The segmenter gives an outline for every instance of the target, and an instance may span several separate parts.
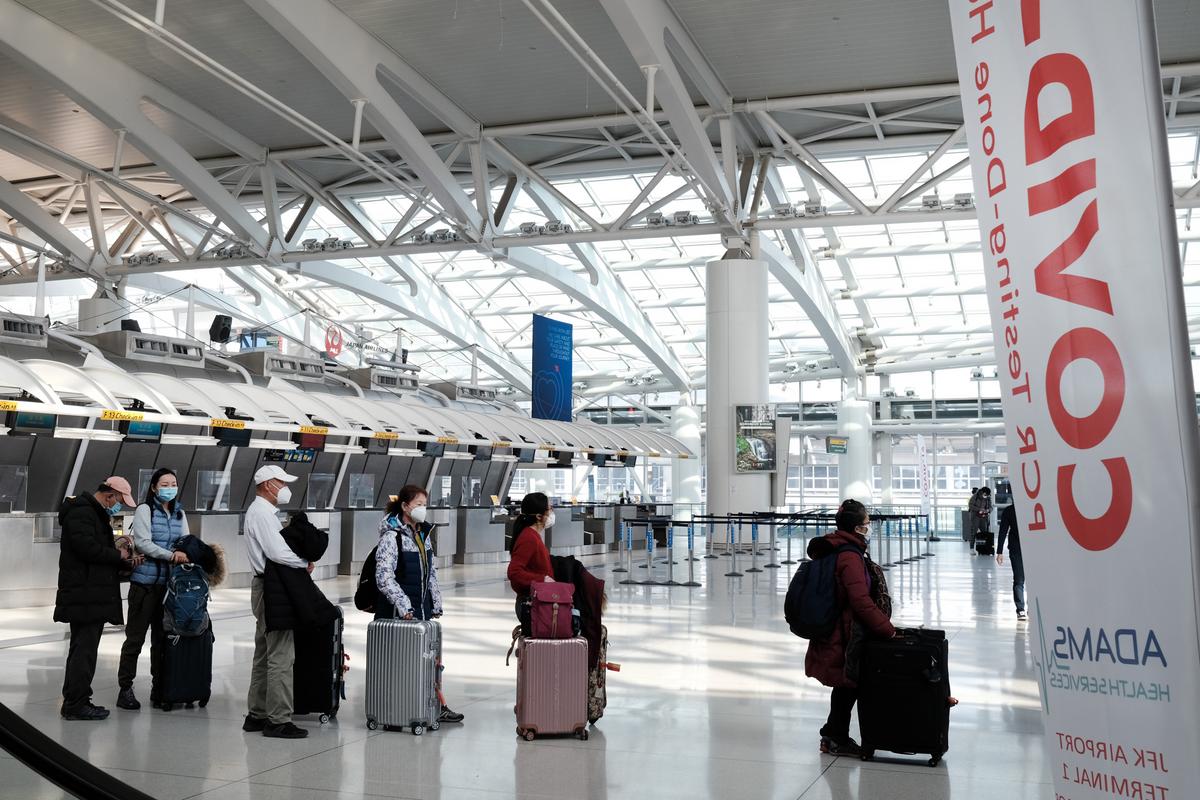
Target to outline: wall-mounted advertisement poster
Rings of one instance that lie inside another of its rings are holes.
[[[734,428],[736,440],[735,447],[736,473],[768,473],[776,471],[776,406],[769,404],[755,404],[734,406],[735,420]]]

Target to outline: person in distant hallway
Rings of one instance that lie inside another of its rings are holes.
[[[981,488],[973,495],[969,505],[973,545],[977,548],[982,539],[985,543],[990,537],[989,525],[992,508],[991,491],[987,486]]]
[[[115,704],[121,709],[136,710],[141,708],[133,689],[139,659],[149,628],[151,639],[150,669],[151,677],[151,705],[158,706],[164,640],[163,609],[167,583],[172,565],[188,563],[187,554],[174,550],[175,544],[190,533],[182,505],[177,501],[178,483],[176,473],[168,468],[160,468],[152,475],[144,502],[136,508],[131,528],[137,553],[145,559],[131,574],[128,598],[129,608],[118,673],[119,693]]]
[[[1009,553],[1013,574],[1013,594],[1017,618],[1021,622],[1027,620],[1025,598],[1025,578],[1022,554],[1015,505],[1011,504],[1004,508],[1000,515],[996,557],[998,564],[1004,565],[1004,546],[1007,538],[1009,545]]]
[[[70,624],[70,641],[62,693],[61,717],[66,720],[104,721],[109,715],[108,709],[91,704],[92,682],[95,674],[100,640],[105,623],[119,625],[123,623],[122,603],[119,587],[119,571],[135,569],[141,559],[125,560],[116,545],[111,521],[124,507],[134,507],[130,484],[123,477],[108,477],[94,492],[84,492],[63,502],[59,515],[61,534],[58,584],[53,620]]]
[[[255,644],[248,700],[248,713],[243,724],[243,731],[260,732],[268,738],[302,739],[309,733],[291,722],[294,704],[293,677],[295,651],[293,630],[267,630],[264,571],[268,560],[282,566],[306,569],[311,574],[315,564],[303,560],[292,551],[281,534],[282,525],[277,515],[279,505],[285,505],[292,499],[288,484],[298,479],[274,464],[260,467],[254,476],[256,497],[245,513],[243,526],[249,564],[254,575],[251,585],[252,612],[256,620]]]
[[[840,619],[828,638],[810,640],[805,660],[805,674],[832,688],[829,717],[820,731],[820,751],[833,755],[860,756],[862,751],[859,745],[849,734],[851,714],[858,697],[857,683],[846,674],[847,648],[851,641],[855,622],[863,627],[865,635],[876,638],[891,638],[897,634],[889,618],[872,597],[873,584],[867,553],[871,529],[868,511],[862,503],[849,499],[842,503],[835,517],[837,531],[826,536],[814,538],[809,544],[808,554],[811,559],[835,557],[838,606],[842,611]],[[853,548],[838,552],[842,546]]]

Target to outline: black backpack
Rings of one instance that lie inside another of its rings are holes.
[[[809,639],[826,639],[834,632],[842,611],[838,602],[836,570],[838,555],[846,550],[862,556],[861,550],[853,545],[842,545],[832,552],[820,558],[803,563],[792,578],[785,598],[784,611],[786,620],[792,633],[799,637]]]
[[[364,563],[354,597],[354,604],[358,610],[370,613],[374,613],[379,593],[375,578],[376,566],[376,554],[377,548],[373,548]]]

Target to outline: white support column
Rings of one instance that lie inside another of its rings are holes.
[[[700,415],[698,410],[684,394],[679,405],[672,410],[671,434],[694,453],[694,457],[686,459],[676,459],[672,465],[672,498],[674,503],[697,504],[701,501],[701,475],[700,460],[701,448]]]
[[[838,425],[839,435],[848,437],[847,452],[839,457],[839,495],[842,500],[852,498],[869,505],[873,501],[872,456],[872,429],[871,406],[870,402],[848,397],[841,402],[838,413]]]
[[[770,485],[768,475],[737,474],[735,470],[734,405],[767,403],[769,398],[767,262],[761,260],[729,259],[708,262],[706,273],[707,301],[707,510],[715,514],[761,511],[768,509]]]

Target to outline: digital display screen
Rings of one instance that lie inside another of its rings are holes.
[[[591,460],[594,466],[599,467],[606,467],[609,457],[609,456],[602,454],[591,454]]]
[[[311,463],[315,460],[317,452],[315,449],[307,448],[297,448],[290,450],[282,450],[274,449],[265,451],[264,457],[264,461],[269,462],[292,463]]]
[[[292,439],[300,449],[310,449],[316,451],[323,451],[325,448],[326,436],[322,434],[308,433],[300,433],[293,434]]]
[[[139,421],[120,422],[119,429],[127,441],[152,442],[160,441],[162,433],[162,423]]]
[[[625,467],[632,468],[636,466],[637,460],[637,456],[633,455],[626,456],[622,456],[620,459],[622,463]]]
[[[518,463],[533,463],[536,456],[536,448],[523,448],[518,451]]]
[[[434,442],[420,442],[419,447],[426,457],[439,458],[443,456],[445,452],[445,444]]]
[[[33,435],[52,435],[56,428],[56,418],[54,414],[20,411],[8,412],[6,425],[11,429],[10,434]]]
[[[248,446],[251,440],[252,431],[248,429],[218,428],[212,428],[211,434],[217,441],[218,446],[231,447],[244,447]]]
[[[367,453],[373,455],[386,455],[392,447],[393,442],[385,439],[365,438],[363,441]]]
[[[474,456],[476,461],[487,461],[491,459],[493,450],[490,446],[472,446],[470,449]]]

